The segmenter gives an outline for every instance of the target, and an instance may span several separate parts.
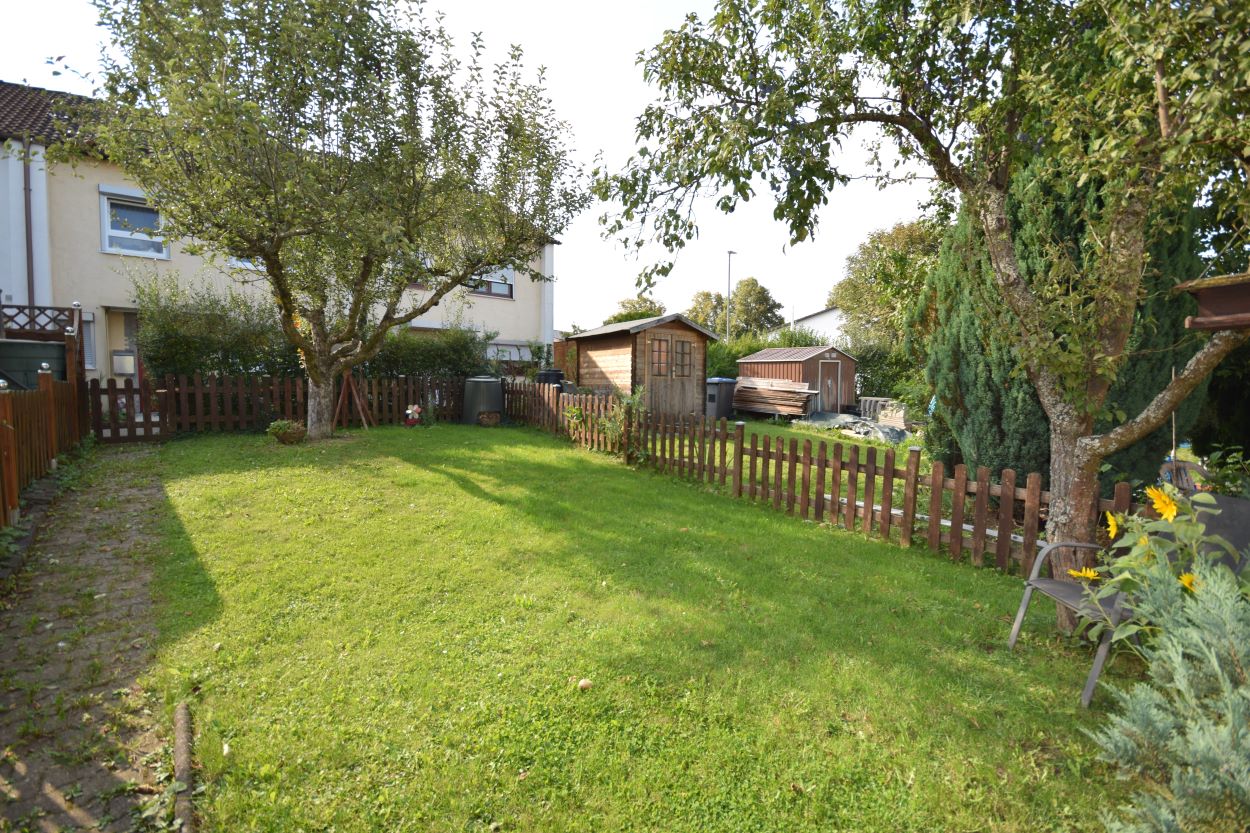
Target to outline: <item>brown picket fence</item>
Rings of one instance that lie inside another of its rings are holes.
[[[307,381],[299,377],[194,375],[190,376],[167,376],[158,387],[146,379],[136,384],[135,380],[91,380],[88,393],[91,427],[100,442],[111,443],[160,440],[179,433],[259,431],[278,418],[304,422],[307,412]],[[402,424],[408,407],[415,404],[432,409],[439,420],[458,419],[462,408],[463,380],[454,378],[400,377],[389,379],[354,379],[355,389],[368,410],[369,424]],[[356,398],[348,396],[340,412],[338,426],[361,425],[362,421]],[[341,392],[341,382],[336,387],[336,395]]]
[[[86,397],[85,385],[80,381],[54,379],[49,371],[38,373],[38,388],[31,390],[0,390],[0,526],[10,525],[20,515],[20,495],[33,482],[45,476],[51,471],[58,456],[74,448],[90,431],[82,410]]]
[[[954,559],[1005,570],[1031,570],[1051,499],[1039,473],[1020,474],[1009,468],[995,475],[983,466],[972,471],[959,464],[948,473],[939,461],[922,473],[920,449],[912,446],[899,461],[897,451],[850,442],[788,438],[745,432],[745,425],[691,415],[631,414],[611,395],[561,393],[556,386],[506,382],[505,409],[508,417],[563,436],[586,448],[625,455],[627,462],[722,488],[732,497],[752,501],[801,519],[827,524],[906,547],[921,545]],[[1132,502],[1129,484],[1119,483],[1112,499],[1101,499],[1091,511],[1138,512],[1147,508]]]

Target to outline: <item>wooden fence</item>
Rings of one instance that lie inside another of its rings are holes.
[[[55,380],[49,371],[38,373],[38,388],[31,390],[0,390],[0,526],[10,525],[19,515],[21,493],[34,481],[48,474],[59,455],[72,449],[90,432],[83,408],[86,404],[85,387],[81,381],[73,379],[74,367],[69,368],[70,381]]]
[[[948,473],[939,461],[926,472],[920,471],[920,450],[912,446],[899,461],[896,451],[848,442],[747,435],[743,424],[692,416],[628,414],[606,394],[561,394],[555,386],[511,383],[505,386],[507,417],[562,435],[587,448],[626,455],[627,461],[670,474],[723,487],[731,497],[752,501],[802,519],[823,522],[906,547],[923,544],[936,553],[945,550],[951,558],[1005,570],[1031,570],[1051,497],[1038,473],[1020,474],[1009,468],[994,476],[985,466],[971,471],[961,464]],[[1103,499],[1090,511],[1141,512],[1145,508],[1132,503],[1129,484],[1119,483],[1112,499]]]
[[[278,418],[305,422],[307,411],[307,384],[304,378],[244,376],[167,376],[158,388],[146,379],[137,384],[129,378],[118,384],[113,378],[102,384],[92,379],[87,395],[92,429],[99,440],[106,443],[160,440],[178,433],[253,431],[262,430]],[[356,379],[355,385],[370,414],[372,424],[402,424],[410,404],[432,407],[438,420],[458,419],[462,408],[463,380],[421,377],[401,377],[390,379]],[[361,415],[354,399],[349,396],[339,416],[339,427],[360,423]]]

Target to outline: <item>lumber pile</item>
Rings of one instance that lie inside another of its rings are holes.
[[[808,413],[811,400],[819,391],[810,388],[804,383],[785,380],[744,377],[738,379],[734,394],[734,410],[758,413],[788,416],[803,416]]]

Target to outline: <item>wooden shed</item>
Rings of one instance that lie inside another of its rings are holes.
[[[598,390],[617,390],[628,393],[645,386],[648,409],[657,414],[679,414],[702,413],[706,381],[706,346],[716,335],[682,315],[672,314],[616,323],[569,336],[577,351],[577,385]]]
[[[856,404],[856,359],[831,345],[795,348],[768,348],[737,360],[739,377],[785,380],[802,383],[818,391],[812,406],[815,410],[839,413]]]

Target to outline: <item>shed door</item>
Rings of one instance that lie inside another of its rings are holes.
[[[652,334],[648,340],[646,384],[648,388],[648,404],[651,411],[656,414],[687,415],[700,409],[702,392],[698,387],[700,368],[695,366],[696,354],[694,339],[671,334]]]
[[[820,376],[818,408],[823,411],[840,412],[842,407],[841,396],[841,362],[837,360],[821,360],[820,365]]]

